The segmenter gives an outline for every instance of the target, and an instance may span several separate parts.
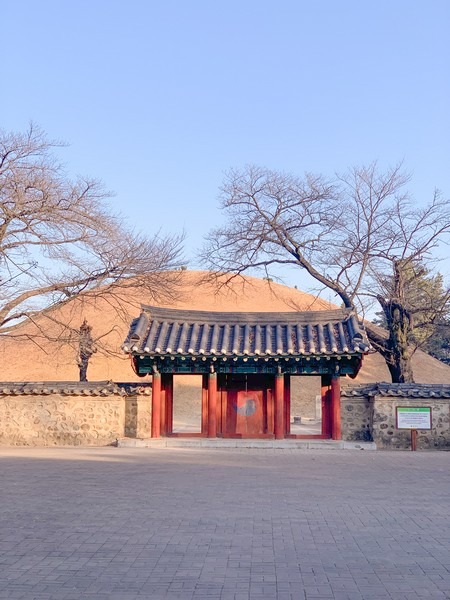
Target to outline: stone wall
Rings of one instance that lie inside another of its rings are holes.
[[[361,394],[347,395],[342,394],[341,401],[341,423],[342,439],[350,441],[373,441],[373,419],[372,402],[370,396]]]
[[[346,386],[342,388],[341,403],[342,434],[344,439],[349,440],[365,439],[361,436],[367,431],[368,439],[374,439],[378,449],[411,449],[411,434],[409,430],[399,430],[396,426],[396,407],[431,407],[432,417],[432,430],[418,430],[417,439],[417,450],[434,449],[450,450],[450,385],[391,384],[383,383],[366,386]]]
[[[396,406],[413,407],[430,406],[432,410],[432,430],[418,430],[417,437],[417,449],[450,449],[449,416],[449,399],[444,399],[422,400],[414,400],[402,398],[387,398],[383,396],[375,396],[373,406],[373,435],[378,448],[399,449],[406,449],[411,447],[411,433],[407,430],[400,430],[396,428]]]
[[[113,444],[120,437],[138,437],[145,432],[144,438],[150,436],[150,387],[117,385],[110,382],[82,383],[46,382],[44,383],[28,383],[0,384],[0,444],[12,446],[51,446],[102,445]]]
[[[117,439],[124,437],[148,438],[151,434],[151,384],[127,384],[107,382],[82,383],[56,382],[34,383],[0,383],[0,445],[43,446],[107,445],[115,443]],[[341,399],[341,422],[343,439],[351,441],[374,441],[379,449],[410,449],[410,431],[396,429],[396,406],[429,406],[432,410],[432,431],[418,431],[417,449],[450,449],[450,385],[370,384],[342,386]]]
[[[125,409],[124,428],[123,432],[119,437],[142,438],[149,438],[151,435],[151,395],[139,393],[124,397]]]

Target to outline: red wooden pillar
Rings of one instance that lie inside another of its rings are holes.
[[[340,379],[339,375],[331,377],[331,431],[333,440],[341,440],[341,425],[340,402]]]
[[[161,377],[161,432],[162,435],[171,434],[173,426],[173,374],[163,374]]]
[[[267,414],[267,434],[275,434],[274,415],[274,384],[271,378],[270,382],[265,381],[266,400]]]
[[[161,376],[159,372],[154,372],[152,379],[152,438],[159,438],[161,435]]]
[[[208,375],[203,373],[202,378],[202,420],[201,431],[203,435],[207,435],[208,431]]]
[[[208,379],[208,436],[213,438],[217,437],[217,373],[210,373]]]
[[[284,374],[277,374],[275,377],[275,409],[274,413],[275,419],[275,439],[284,439]]]
[[[322,375],[321,380],[321,388],[322,410],[322,436],[325,438],[331,438],[331,389],[330,391],[331,383],[331,377],[328,375]]]
[[[290,422],[291,418],[290,409],[291,391],[291,387],[290,374],[286,375],[285,374],[284,387],[284,430],[286,436],[290,435]]]

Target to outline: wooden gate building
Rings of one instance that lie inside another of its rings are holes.
[[[143,306],[140,316],[132,322],[123,350],[130,355],[134,371],[140,376],[150,375],[152,379],[152,437],[173,435],[173,376],[179,374],[202,374],[202,407],[201,430],[197,435],[207,437],[277,438],[302,437],[290,433],[290,398],[291,378],[295,376],[321,376],[322,423],[320,435],[314,437],[340,439],[340,377],[345,376],[355,377],[360,368],[363,356],[369,349],[369,343],[355,313],[346,309],[329,311],[274,313],[243,313],[192,311]]]

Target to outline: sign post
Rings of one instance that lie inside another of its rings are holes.
[[[405,429],[411,431],[411,450],[415,452],[417,444],[417,430],[432,430],[432,414],[431,407],[396,407],[396,423],[397,429]]]

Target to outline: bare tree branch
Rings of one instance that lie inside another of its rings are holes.
[[[175,298],[178,293],[179,267],[182,263],[181,250],[184,235],[166,235],[159,232],[151,237],[134,231],[125,225],[122,217],[112,213],[108,205],[109,194],[98,180],[90,178],[78,178],[75,182],[69,179],[54,153],[60,143],[49,141],[41,129],[32,126],[24,133],[11,133],[0,131],[0,334],[12,334],[27,320],[36,321],[37,317],[82,295],[84,303],[99,296],[113,298],[121,289],[145,290],[151,300]]]
[[[437,246],[448,241],[450,230],[450,202],[437,193],[428,205],[417,207],[404,190],[410,179],[399,164],[381,173],[375,162],[366,167],[354,168],[332,180],[307,174],[302,178],[253,166],[228,172],[221,190],[221,206],[226,218],[225,224],[210,233],[200,254],[206,266],[216,272],[243,274],[254,268],[267,271],[267,276],[276,276],[277,265],[296,265],[306,272],[317,282],[334,292],[346,306],[364,312],[375,299],[383,310],[388,328],[387,336],[369,328],[368,333],[374,346],[384,357],[394,380],[412,380],[411,357],[418,343],[414,338],[414,321],[419,313],[422,331],[448,310],[450,298],[447,291],[434,291],[427,299],[424,289],[412,300],[412,291],[421,279],[420,270],[423,266],[427,274]]]

